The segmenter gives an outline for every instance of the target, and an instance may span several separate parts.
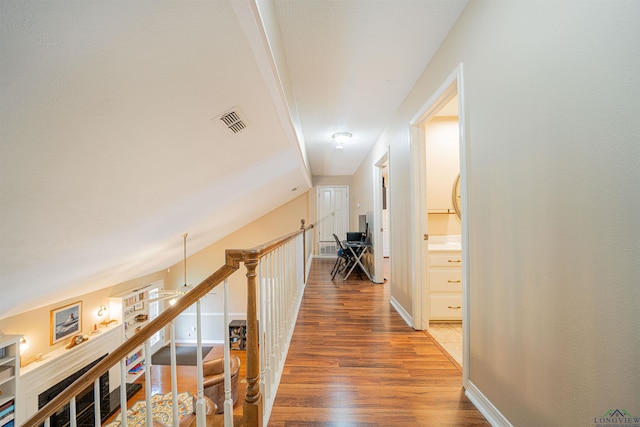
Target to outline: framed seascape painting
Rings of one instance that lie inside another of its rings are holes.
[[[50,316],[50,325],[51,329],[50,334],[50,344],[53,345],[73,335],[81,332],[82,328],[82,302],[80,301],[52,310]]]

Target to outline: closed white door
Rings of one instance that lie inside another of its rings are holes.
[[[330,255],[335,256],[337,249],[333,234],[337,235],[339,239],[344,240],[348,231],[349,217],[349,190],[348,186],[322,186],[317,188],[318,198],[318,251],[319,255]]]

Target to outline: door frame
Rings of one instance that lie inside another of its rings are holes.
[[[423,308],[423,298],[426,294],[428,285],[428,266],[426,261],[428,252],[428,223],[426,207],[426,142],[422,125],[436,113],[457,94],[458,98],[458,110],[460,169],[461,216],[462,266],[463,371],[463,386],[467,385],[469,374],[468,364],[470,335],[469,314],[469,287],[470,283],[469,264],[469,220],[468,197],[468,140],[466,130],[466,121],[463,65],[461,62],[438,88],[410,122],[411,173],[411,244],[412,248],[411,255],[413,286],[412,293],[413,327],[420,330],[428,329],[428,304]],[[423,319],[427,319],[426,325]]]
[[[389,148],[388,145],[385,151],[374,164],[373,171],[373,188],[372,192],[373,196],[372,200],[373,204],[373,223],[370,228],[370,232],[373,237],[374,267],[374,274],[372,278],[374,283],[379,284],[384,283],[384,268],[383,247],[382,224],[382,168],[386,161],[390,175],[389,163]],[[391,237],[391,226],[389,231]],[[389,199],[386,204],[389,206]]]

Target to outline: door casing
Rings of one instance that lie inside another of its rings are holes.
[[[469,361],[469,287],[470,283],[469,268],[469,232],[468,185],[468,140],[466,134],[466,124],[463,65],[461,62],[427,101],[410,122],[411,168],[411,247],[413,288],[412,293],[412,313],[413,327],[420,330],[428,329],[428,304],[423,304],[424,296],[428,288],[428,265],[426,261],[428,253],[428,224],[426,206],[426,142],[422,125],[428,120],[456,95],[458,96],[458,110],[460,167],[461,223],[462,258],[462,307],[463,329],[463,385],[466,386],[469,376],[468,359]]]

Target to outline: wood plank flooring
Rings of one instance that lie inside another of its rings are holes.
[[[452,362],[428,334],[409,328],[390,305],[389,284],[378,285],[359,280],[354,273],[346,282],[338,275],[333,283],[329,274],[335,260],[314,258],[282,378],[269,422],[269,427],[299,427],[456,426],[485,426],[489,425],[464,394],[459,367]],[[169,366],[152,366],[152,393],[170,392]],[[195,367],[179,366],[178,371],[178,390],[196,392]],[[246,385],[243,379],[238,401],[234,409],[234,420],[239,426]],[[244,352],[233,351],[242,356],[241,379],[246,377]],[[209,425],[221,425],[222,416],[208,420]],[[130,402],[145,398],[142,390]],[[222,353],[222,346],[216,345],[213,350]]]
[[[426,333],[410,329],[389,304],[389,284],[377,285],[367,281],[354,280],[358,275],[353,275],[345,283],[339,275],[332,283],[329,273],[333,264],[332,260],[314,259],[280,385],[268,426],[286,426],[472,426],[489,425],[464,394],[460,371]]]

